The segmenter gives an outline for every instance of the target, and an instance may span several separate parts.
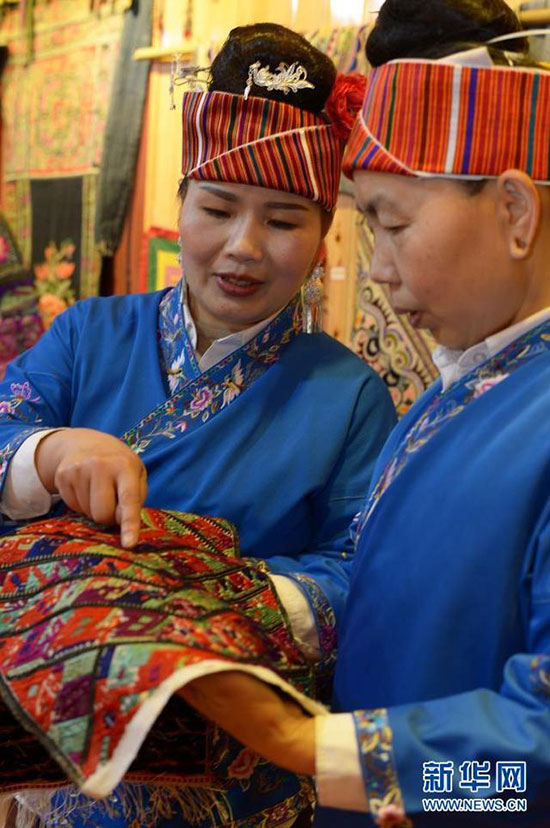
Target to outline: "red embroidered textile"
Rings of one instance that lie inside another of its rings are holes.
[[[9,739],[18,743],[19,763],[10,771],[5,750],[0,752],[1,790],[68,777],[87,793],[104,796],[115,787],[135,761],[126,779],[174,779],[192,784],[212,784],[217,777],[203,721],[173,693],[209,661],[267,669],[309,696],[314,692],[312,672],[293,641],[291,631],[266,572],[265,563],[240,559],[235,531],[227,521],[147,508],[142,513],[141,541],[135,550],[121,549],[117,530],[99,526],[73,514],[32,523],[0,539],[0,661],[2,698],[13,714]],[[155,737],[161,743],[165,724],[173,737],[175,720],[185,738],[177,739],[170,751],[155,749]],[[61,773],[29,737],[14,720],[22,724],[58,763]]]

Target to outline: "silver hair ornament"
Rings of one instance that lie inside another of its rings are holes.
[[[289,65],[281,62],[275,72],[270,72],[270,65],[263,67],[258,60],[249,66],[247,82],[244,92],[244,99],[247,100],[253,85],[266,88],[270,91],[281,91],[286,95],[291,91],[295,93],[301,89],[314,89],[315,85],[307,80],[307,70],[300,64],[296,62]]]
[[[197,89],[201,89],[208,85],[210,78],[210,67],[201,67],[194,65],[186,65],[181,62],[181,56],[177,54],[171,64],[169,92],[170,98],[170,109],[176,109],[174,97],[175,87],[181,85],[187,85],[193,91]]]

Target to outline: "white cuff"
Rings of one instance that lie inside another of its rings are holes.
[[[364,782],[354,719],[350,712],[316,717],[316,786],[319,803],[326,807],[364,812],[369,812],[369,807]]]
[[[61,429],[53,428],[36,432],[26,439],[15,453],[12,459],[7,473],[6,480],[0,503],[0,511],[9,518],[15,520],[33,518],[47,513],[51,509],[53,501],[60,500],[58,496],[52,496],[43,485],[38,475],[34,459],[37,446],[45,436]]]
[[[270,574],[270,578],[281,602],[288,616],[292,633],[304,656],[311,661],[319,661],[321,651],[314,614],[310,604],[303,591],[294,580],[283,575]]]

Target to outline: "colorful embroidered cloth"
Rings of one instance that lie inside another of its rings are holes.
[[[3,715],[3,746],[0,750],[0,791],[70,780],[95,797],[108,795],[132,766],[126,780],[222,787],[240,750],[215,748],[211,729],[173,693],[192,678],[227,665],[253,665],[248,669],[293,693],[293,687],[311,696],[314,692],[313,674],[294,642],[285,615],[270,584],[264,563],[239,558],[236,532],[227,521],[174,512],[145,509],[139,547],[130,551],[120,548],[117,530],[98,526],[75,514],[34,522],[0,539],[1,580],[0,691],[14,718]],[[8,751],[12,753],[16,744],[19,759],[12,769]]]

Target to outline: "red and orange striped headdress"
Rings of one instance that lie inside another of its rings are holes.
[[[183,97],[183,150],[182,173],[189,178],[249,184],[297,194],[320,204],[323,209],[331,211],[336,204],[344,145],[356,112],[360,106],[366,84],[361,76],[338,76],[327,103],[326,114],[317,115],[288,104],[264,98],[244,96],[215,91],[185,93]]]
[[[357,169],[417,176],[436,176],[464,178],[496,177],[509,168],[521,169],[539,183],[550,183],[550,73],[536,68],[462,65],[451,58],[441,61],[396,59],[372,71],[362,110],[353,129],[344,158],[344,172],[349,178]]]

